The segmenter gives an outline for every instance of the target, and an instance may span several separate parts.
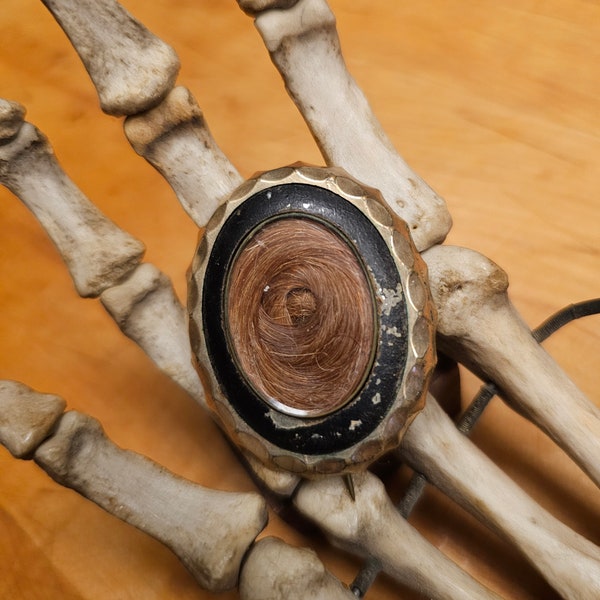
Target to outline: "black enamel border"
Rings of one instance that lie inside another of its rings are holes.
[[[202,320],[208,354],[221,391],[242,420],[258,434],[280,448],[301,454],[320,455],[342,451],[360,442],[378,427],[396,399],[406,364],[408,349],[408,315],[404,295],[396,305],[387,305],[387,311],[378,306],[379,334],[373,368],[359,394],[349,403],[328,416],[312,418],[285,416],[285,429],[281,425],[281,414],[262,400],[247,383],[238,370],[229,350],[224,322],[227,275],[238,249],[251,233],[264,222],[287,216],[304,216],[325,222],[351,242],[355,251],[367,266],[376,290],[401,290],[401,277],[388,247],[371,221],[353,203],[326,189],[309,184],[289,183],[274,186],[258,192],[247,199],[230,215],[218,234],[207,262],[202,295]],[[392,339],[384,332],[394,328],[397,333]]]

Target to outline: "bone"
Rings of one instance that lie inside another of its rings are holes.
[[[15,458],[29,458],[42,441],[47,438],[63,413],[65,406],[65,401],[54,395],[38,393],[21,383],[13,381],[0,381],[0,444],[6,447]]]
[[[437,487],[518,549],[562,597],[576,600],[600,598],[600,549],[559,521],[536,503],[460,432],[430,394],[425,407],[412,423],[401,443],[399,454],[403,460]]]
[[[600,484],[600,411],[576,386],[535,339],[510,302],[507,294],[508,280],[506,274],[490,260],[473,251],[458,247],[440,246],[430,250],[423,255],[428,267],[433,298],[438,310],[438,343],[440,350],[468,367],[483,379],[493,381],[499,388],[503,397],[512,407],[535,423],[571,456],[599,487]]]
[[[306,121],[328,164],[340,166],[357,179],[380,190],[387,202],[409,225],[416,246],[421,251],[444,240],[451,226],[451,219],[444,202],[399,156],[374,115],[364,95],[348,72],[342,56],[334,16],[324,0],[301,0],[288,10],[266,10],[258,15],[255,22],[274,63],[282,75],[287,89]]]
[[[384,571],[399,581],[427,597],[443,599],[449,598],[498,599],[498,596],[478,583],[423,538],[398,512],[387,495],[381,481],[368,472],[353,475],[355,499],[351,498],[342,479],[333,477],[303,483],[295,498],[295,504],[301,513],[319,525],[334,544],[359,555],[369,555],[379,560]]]
[[[238,0],[238,3],[241,9],[249,15],[254,16],[265,10],[278,9],[287,9],[295,5],[299,0]]]
[[[241,575],[239,589],[241,600],[304,600],[308,597],[312,600],[357,600],[355,596],[342,583],[326,570],[313,550],[294,548],[276,538],[263,538],[252,548],[244,564]]]
[[[186,312],[177,298],[169,278],[151,264],[146,263],[139,266],[124,282],[105,291],[99,299],[125,335],[135,341],[157,365],[202,405],[206,407],[204,395],[198,375],[192,365],[192,358],[187,327]]]
[[[97,209],[81,192],[61,169],[45,136],[31,124],[24,122],[14,140],[0,146],[0,182],[19,197],[40,222],[58,249],[66,264],[79,294],[84,297],[97,296],[105,289],[115,284],[138,264],[144,252],[143,244],[120,229]]]
[[[0,99],[0,145],[8,142],[14,138],[22,127],[25,114],[25,110],[23,106],[16,102],[3,99]]]
[[[210,490],[180,478],[146,458],[133,452],[120,449],[106,437],[99,423],[91,417],[75,412],[68,412],[62,418],[53,436],[41,445],[35,453],[34,460],[57,482],[75,490],[110,513],[156,538],[170,548],[190,571],[202,587],[214,592],[230,589],[237,584],[240,566],[246,552],[266,523],[267,516],[265,501],[257,494],[232,493]]]
[[[220,203],[242,182],[242,178],[217,145],[207,126],[202,113],[191,93],[185,87],[176,87],[159,106],[145,113],[125,119],[125,133],[136,152],[142,156],[162,174],[174,190],[184,209],[199,227],[204,227]]]
[[[64,31],[77,51],[97,90],[103,112],[117,116],[135,114],[157,105],[172,88],[179,70],[179,60],[174,50],[155,36],[136,20],[118,3],[113,0],[42,0]]]
[[[274,494],[277,499],[286,499],[292,496],[301,481],[300,477],[292,473],[273,469],[266,466],[252,455],[248,451],[244,455],[244,460],[261,487],[267,489],[269,493]]]

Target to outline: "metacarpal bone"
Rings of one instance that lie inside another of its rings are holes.
[[[518,549],[542,575],[563,597],[574,600],[595,599],[600,597],[600,549],[559,521],[535,502],[458,430],[433,397],[429,394],[424,410],[415,418],[404,437],[398,452],[399,456],[416,471],[421,473],[433,484]]]
[[[232,588],[237,584],[241,562],[248,549],[264,526],[267,518],[265,500],[255,493],[232,493],[207,489],[179,477],[139,454],[119,448],[107,438],[99,422],[88,416],[75,412],[68,412],[62,418],[53,436],[41,445],[35,453],[34,460],[57,482],[74,489],[112,514],[151,535],[169,547],[181,560],[203,587],[212,591],[220,591]]]
[[[21,383],[13,381],[0,381],[0,445],[4,445],[15,458],[29,458],[35,450],[49,435],[63,413],[66,404],[64,400],[57,396],[38,393]]]
[[[334,544],[362,556],[369,555],[379,560],[384,571],[402,583],[420,592],[428,597],[442,599],[453,598],[490,599],[499,597],[474,580],[420,535],[399,513],[389,498],[380,480],[369,472],[352,474],[355,499],[351,497],[342,478],[336,477],[304,482],[300,487],[294,501],[301,513],[319,525]]]
[[[146,263],[137,267],[126,280],[104,291],[100,297],[102,303],[125,335],[134,340],[161,369],[181,386],[199,403],[206,407],[203,390],[198,376],[192,365],[192,357],[188,333],[186,311],[177,298],[170,279],[153,265]]]
[[[184,209],[199,227],[204,227],[220,203],[242,182],[242,178],[217,145],[208,128],[202,112],[192,94],[185,87],[175,87],[162,103],[152,110],[126,119],[124,126],[125,133],[135,151],[153,165],[171,185]]]
[[[143,244],[119,228],[96,208],[82,193],[61,169],[45,136],[30,123],[25,122],[13,140],[0,146],[0,182],[19,197],[40,222],[60,252],[69,270],[78,293],[83,297],[97,296],[105,289],[115,284],[138,264],[144,252]]]
[[[312,600],[355,600],[356,596],[324,567],[314,551],[303,548],[295,548],[276,538],[268,537],[260,540],[252,547],[242,568],[239,587],[241,600]]]
[[[409,225],[416,246],[421,251],[444,240],[451,226],[451,219],[444,202],[399,156],[374,115],[364,95],[348,72],[342,56],[333,14],[324,0],[301,0],[288,10],[266,10],[258,15],[255,22],[274,63],[282,75],[287,89],[306,121],[328,164],[342,167],[350,174],[364,183],[379,189],[388,203]]]
[[[465,365],[483,379],[495,382],[510,405],[540,427],[577,462],[600,487],[600,410],[583,394],[535,339],[510,302],[507,295],[508,279],[505,273],[493,262],[474,251],[450,246],[438,246],[422,254],[428,266],[432,295],[438,311],[438,345],[440,350]]]
[[[115,0],[42,0],[67,35],[79,55],[97,90],[102,110],[109,114],[118,116],[135,114],[158,104],[172,88],[179,70],[179,59],[173,49],[149,31],[135,19]]]

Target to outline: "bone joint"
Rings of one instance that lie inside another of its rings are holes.
[[[66,263],[79,294],[84,297],[97,296],[105,289],[115,284],[138,264],[144,252],[143,244],[120,229],[94,206],[71,181],[60,167],[45,136],[31,124],[24,122],[12,140],[0,146],[0,182],[18,196],[40,222],[58,249]],[[14,110],[4,112],[11,130],[16,130]]]
[[[174,50],[154,35],[128,13],[120,4],[113,0],[42,0],[69,38],[95,85],[103,112],[117,116],[135,114],[158,104],[173,86],[179,70],[179,60]]]
[[[192,362],[185,311],[176,297],[170,280],[151,264],[138,265],[145,249],[141,243],[115,225],[94,206],[75,186],[61,169],[46,138],[30,124],[23,122],[24,109],[18,104],[2,100],[0,104],[0,132],[4,137],[0,139],[0,182],[13,191],[36,216],[55,244],[68,267],[78,292],[84,297],[101,295],[103,304],[125,334],[139,344],[155,363],[200,403],[204,404],[204,395]]]
[[[147,112],[126,119],[124,127],[126,135],[135,150],[157,169],[171,185],[184,209],[199,227],[204,227],[219,204],[242,182],[242,178],[217,145],[208,128],[201,110],[189,90],[177,86],[159,106]]]
[[[23,124],[25,114],[25,110],[23,106],[16,102],[0,99],[0,145],[10,142],[19,132]]]
[[[325,569],[313,550],[294,548],[275,538],[264,538],[253,546],[245,562],[241,573],[239,591],[242,600],[304,600],[349,600],[357,598],[344,585]]]
[[[438,345],[441,350],[473,371],[483,379],[493,381],[510,405],[541,428],[578,463],[600,487],[600,410],[590,402],[535,339],[510,302],[507,293],[508,279],[505,273],[491,261],[474,251],[450,246],[438,246],[422,254],[429,268],[431,290],[438,312]]]
[[[57,396],[38,393],[21,383],[12,381],[0,381],[0,444],[7,448],[15,458],[29,458],[35,450],[51,433],[56,423],[63,413],[66,405],[65,401]]]
[[[187,327],[186,312],[177,298],[170,279],[153,265],[147,263],[141,265],[123,282],[104,291],[99,299],[126,336],[135,341],[158,366],[192,396],[196,401],[205,406],[204,393],[198,376],[192,365],[192,358]]]
[[[64,401],[54,396],[40,394],[16,382],[0,382],[0,441],[16,456],[31,457],[57,482],[75,490],[110,513],[161,541],[177,555],[203,587],[212,591],[231,589],[237,584],[241,563],[248,549],[265,525],[267,517],[265,500],[257,494],[224,492],[207,489],[178,477],[141,455],[119,448],[107,438],[100,424],[94,418],[72,411],[63,414]]]
[[[58,483],[74,489],[112,514],[158,539],[175,553],[204,588],[215,592],[233,588],[237,583],[241,562],[247,550],[266,523],[267,514],[264,500],[257,494],[242,494],[210,490],[180,478],[142,456],[119,448],[106,437],[99,423],[94,419],[76,412],[68,412],[62,418],[54,435],[37,449],[33,459]]]
[[[301,485],[295,499],[295,504],[301,513],[318,524],[334,544],[359,555],[372,557],[380,561],[384,571],[402,583],[432,598],[443,599],[449,598],[498,599],[498,596],[474,580],[423,538],[398,512],[387,495],[381,481],[368,472],[352,475],[355,499],[351,498],[342,479],[331,477],[326,479],[306,482]]]

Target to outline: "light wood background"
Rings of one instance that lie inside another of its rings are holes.
[[[532,328],[565,304],[600,295],[600,76],[600,3],[596,0],[429,0],[422,2],[374,0],[332,0],[347,61],[392,139],[411,165],[447,199],[455,224],[448,242],[475,248],[498,262],[510,274],[512,299]],[[253,486],[211,420],[118,331],[97,301],[78,299],[59,256],[32,216],[9,192],[0,189],[0,378],[20,380],[39,390],[63,395],[70,407],[97,416],[116,443],[146,455],[187,478],[222,490],[251,490]],[[147,258],[172,277],[179,295],[185,299],[185,272],[195,245],[196,231],[161,178],[127,146],[119,121],[100,113],[94,90],[66,38],[41,3],[35,0],[3,0],[0,7],[0,96],[26,104],[29,118],[49,136],[67,173],[104,212],[147,244]],[[0,599],[202,599],[214,597],[201,590],[168,550],[52,481],[32,463],[16,461],[0,447]],[[221,146],[244,175],[296,161],[321,162],[317,150],[275,72],[250,19],[230,0],[125,0],[129,10],[178,50],[183,64],[179,81],[194,91]],[[600,542],[600,493],[547,438],[495,400],[474,434],[476,443],[554,514],[596,542]],[[438,494],[430,491],[411,520],[433,542],[491,588],[511,599],[555,598],[552,591],[515,552]],[[600,403],[600,317],[573,323],[545,345],[594,402]],[[319,535],[294,530],[273,515],[266,531],[296,545],[312,546],[331,570],[350,583],[359,563],[331,549]],[[368,598],[418,598],[381,578]],[[466,377],[464,401],[471,397],[479,383]],[[237,598],[235,591],[219,598]]]

